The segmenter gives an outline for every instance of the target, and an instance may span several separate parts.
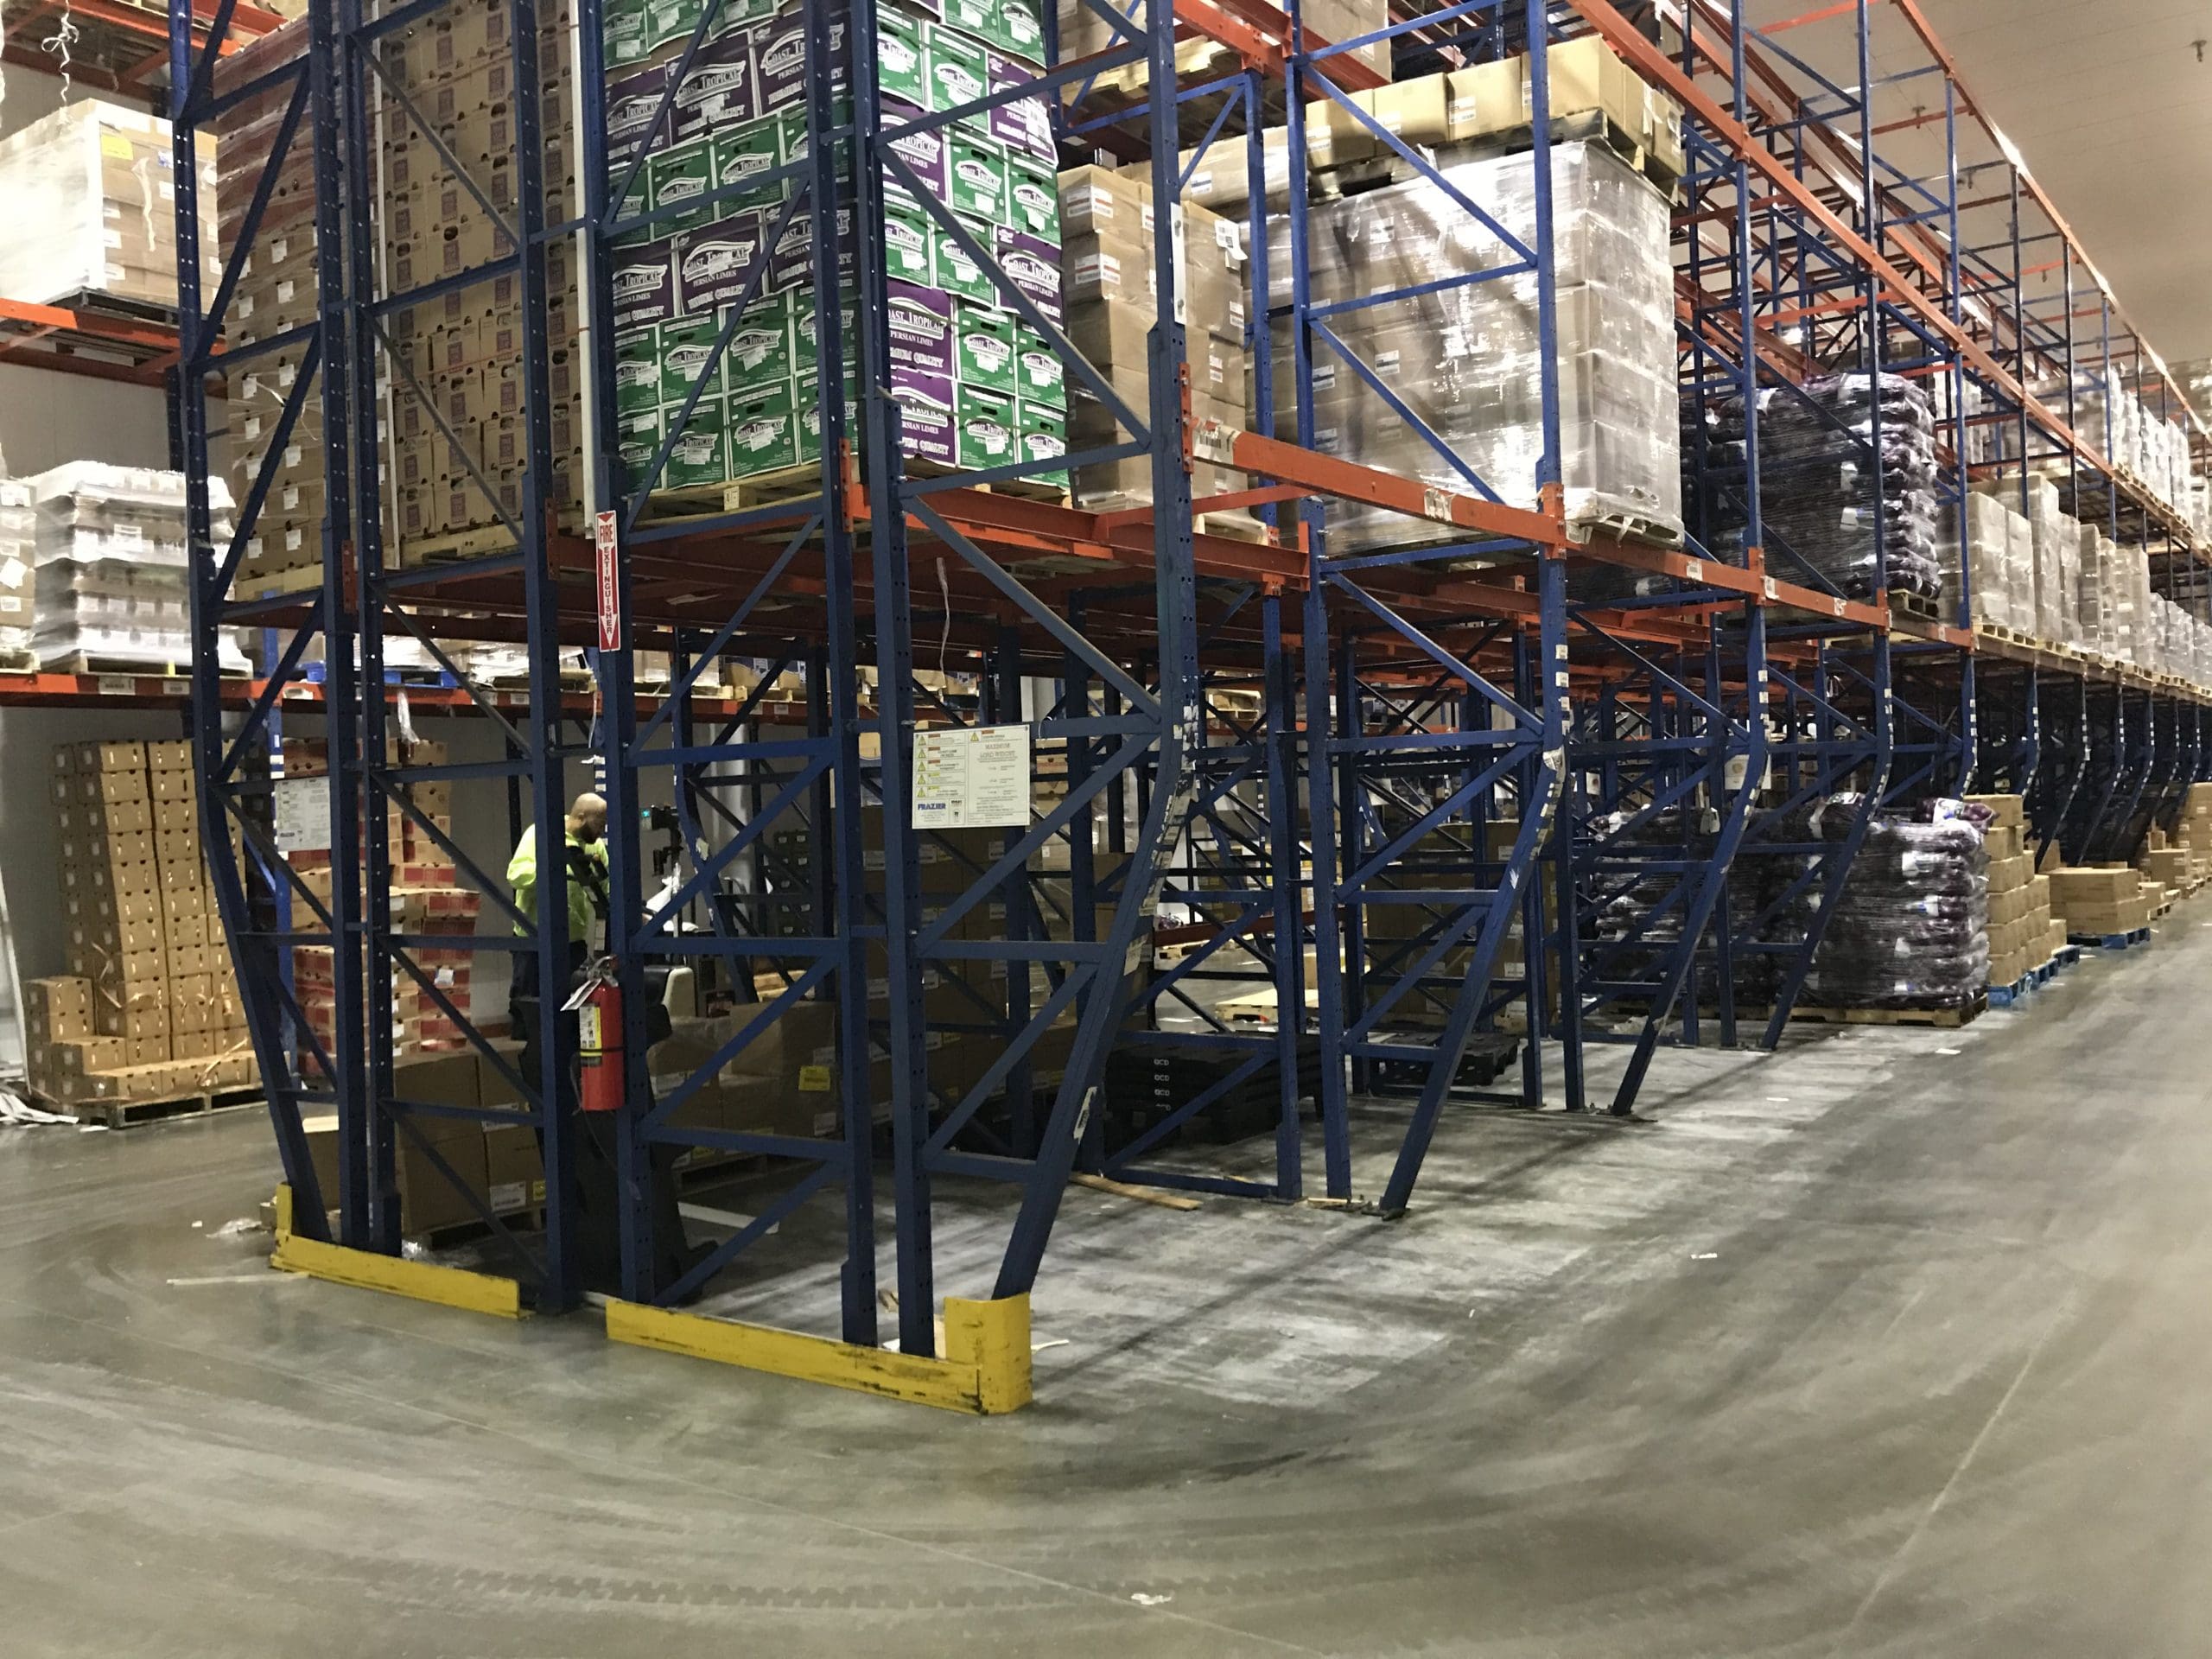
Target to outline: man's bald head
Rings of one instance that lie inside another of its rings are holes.
[[[605,836],[607,808],[604,798],[589,791],[578,794],[572,804],[567,817],[568,829],[580,842],[589,843],[600,841]]]

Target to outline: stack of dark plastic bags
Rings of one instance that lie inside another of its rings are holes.
[[[1936,460],[1934,410],[1923,389],[1904,377],[1855,372],[1813,379],[1801,387],[1768,388],[1758,394],[1763,537],[1770,573],[1801,583],[1817,575],[1848,598],[1870,598],[1881,566],[1890,592],[1935,597],[1943,569],[1937,549]],[[1740,399],[1717,404],[1701,431],[1686,413],[1684,501],[1694,524],[1702,520],[1709,550],[1731,555],[1742,546],[1745,420]]]
[[[1872,821],[1813,962],[1806,988],[1808,1001],[1821,1007],[1962,1007],[1984,993],[1988,974],[1986,809],[1948,799],[1924,803],[1912,817],[1878,816]]]
[[[1871,821],[1798,997],[1800,1006],[1840,1008],[1963,1007],[1985,993],[1988,972],[1986,809],[1954,800],[1934,800],[1904,814],[1882,814]],[[1768,943],[1802,942],[1817,914],[1823,883],[1817,876],[1779,902],[1815,861],[1795,856],[1745,860],[1730,889],[1732,918],[1739,935],[1748,934],[1769,906],[1778,906],[1758,929]],[[1847,793],[1802,808],[1787,825],[1770,826],[1768,839],[1801,842],[1847,840],[1862,798]],[[1736,978],[1738,998],[1774,995],[1779,987],[1784,957],[1758,951],[1739,957]]]

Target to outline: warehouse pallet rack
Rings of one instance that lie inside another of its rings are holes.
[[[540,19],[510,0],[515,190],[490,260],[408,289],[378,270],[367,205],[380,44],[457,1],[311,9],[305,51],[225,85],[210,66],[230,7],[199,53],[181,10],[173,35],[171,110],[181,150],[235,102],[272,98],[308,159],[319,249],[313,320],[259,342],[219,344],[236,270],[208,296],[186,277],[176,430],[195,487],[195,631],[211,664],[219,628],[280,629],[242,720],[210,671],[195,686],[195,734],[211,811],[247,826],[245,867],[217,872],[283,1158],[293,1262],[380,1284],[422,1283],[397,1263],[394,1140],[461,1109],[397,1097],[389,1033],[359,1014],[400,976],[423,985],[524,1102],[543,1142],[550,1195],[542,1240],[487,1217],[524,1291],[437,1281],[455,1296],[550,1312],[581,1294],[577,1218],[568,1186],[578,1128],[557,1101],[569,1043],[545,1043],[542,1066],[519,1077],[504,1050],[420,972],[385,901],[394,882],[382,810],[431,832],[409,785],[497,776],[512,780],[542,846],[558,837],[571,769],[595,762],[613,806],[611,943],[623,996],[622,1294],[609,1329],[630,1338],[973,1408],[1026,1393],[1026,1305],[1071,1173],[1284,1200],[1305,1193],[1304,1072],[1314,1071],[1323,1195],[1409,1205],[1427,1147],[1486,1033],[1522,1039],[1518,1085],[1503,1097],[1530,1108],[1554,1048],[1582,1106],[1584,1046],[1619,1037],[1633,1046],[1611,1104],[1631,1108],[1658,1046],[1700,1039],[1706,1006],[1735,1040],[1735,988],[1746,957],[1775,959],[1767,1042],[1785,1020],[1876,800],[1963,785],[1978,751],[1973,634],[1955,619],[1897,618],[1797,566],[1763,519],[1756,429],[1739,473],[1701,453],[1693,543],[1586,534],[1567,520],[1560,477],[1548,75],[1532,59],[1535,226],[1517,236],[1462,199],[1508,250],[1483,281],[1530,273],[1541,313],[1544,452],[1533,508],[1498,499],[1509,480],[1459,480],[1447,488],[1321,453],[1312,369],[1332,359],[1378,387],[1334,324],[1363,299],[1315,294],[1305,245],[1313,204],[1302,171],[1291,182],[1281,271],[1255,204],[1250,308],[1260,383],[1251,430],[1191,421],[1181,323],[1155,331],[1142,408],[1129,408],[988,249],[967,247],[1128,438],[1066,458],[1149,461],[1148,510],[1090,512],[1020,493],[1049,461],[919,476],[887,392],[886,178],[912,186],[893,141],[963,112],[887,128],[877,110],[874,9],[804,9],[808,152],[766,181],[785,186],[781,229],[849,201],[855,229],[849,281],[834,238],[813,238],[813,283],[827,310],[849,307],[850,368],[825,351],[814,389],[820,458],[772,499],[673,514],[656,486],[677,439],[665,435],[641,477],[617,464],[608,264],[618,240],[663,217],[634,203],[635,167],[609,179],[598,8],[575,8],[580,213],[548,212]],[[1951,434],[1945,501],[1956,511],[1972,420],[2025,422],[2071,442],[1967,303],[1952,168],[1934,181],[1853,172],[1874,155],[1874,98],[1852,96],[1714,6],[1694,6],[1680,64],[1601,0],[1467,3],[1390,25],[1393,41],[1472,36],[1510,11],[1529,36],[1599,34],[1688,111],[1691,177],[1679,219],[1686,397],[1792,396],[1809,373],[1838,365],[1923,377]],[[1263,176],[1261,125],[1280,112],[1294,156],[1319,101],[1369,131],[1408,175],[1442,182],[1428,159],[1357,108],[1371,78],[1351,53],[1255,0],[1179,0],[1116,16],[1116,45],[1029,85],[1052,97],[1064,139],[1147,162],[1157,197],[1179,195],[1184,144],[1243,135]],[[504,545],[468,560],[389,569],[380,537],[379,389],[408,378],[390,348],[409,308],[504,276],[522,291],[524,416],[531,464]],[[312,404],[329,504],[319,589],[243,597],[235,577],[262,489],[216,545],[207,505],[211,377],[289,351],[303,365],[279,416],[279,443]],[[525,648],[521,709],[463,682],[448,697],[492,721],[508,759],[410,766],[389,738],[392,632]],[[991,853],[911,823],[915,736],[1020,728],[1026,783],[1051,783]],[[686,1152],[741,1154],[786,1183],[704,1262],[657,1279],[644,1177]],[[581,240],[593,537],[564,532],[543,494],[552,454],[545,299],[551,251]],[[823,1114],[806,1133],[702,1127],[687,1109],[766,1059],[796,1014],[823,1034]],[[949,1362],[936,1357],[944,1189],[981,1179],[1015,1188],[1014,1216],[984,1256],[974,1301],[948,1303]],[[688,965],[737,997],[711,1051],[654,1077],[645,1064],[652,969]],[[1272,1173],[1234,1179],[1167,1148],[1175,1132],[1258,1079],[1274,1089]],[[1109,1128],[1108,1050],[1227,1064],[1204,1092],[1134,1128]],[[567,990],[566,893],[549,861],[532,912],[478,947],[514,950],[554,1004]],[[762,1245],[836,1194],[834,1311],[806,1301]],[[317,648],[327,775],[272,778],[275,723]],[[668,1309],[742,1261],[747,1310],[836,1330],[842,1357],[733,1321]],[[308,1041],[283,953],[341,940],[333,1038]],[[1402,1089],[1385,1173],[1364,1189],[1352,1162],[1351,1094]],[[314,790],[342,845],[325,900],[283,856]],[[2148,716],[2129,729],[2155,804],[2202,747]],[[562,653],[596,644],[599,719],[575,734],[563,721]],[[1402,516],[1402,545],[1332,549],[1344,504]],[[1265,982],[1272,1027],[1209,1014],[1211,976]],[[677,821],[673,880],[649,895],[639,878],[664,785]],[[302,1129],[305,1109],[339,1118],[339,1191],[319,1192]],[[734,701],[710,698],[709,671],[734,658],[771,665]],[[1807,815],[1856,786],[1848,834],[1807,837]],[[1194,502],[1189,463],[1229,467],[1249,486]],[[1731,902],[1753,862],[1787,864],[1758,906]],[[971,1007],[946,994],[1003,972],[1006,998]],[[1259,541],[1215,533],[1208,512],[1252,510]],[[669,651],[664,689],[637,683],[634,652]],[[1160,238],[1154,282],[1173,317],[1176,266]],[[242,218],[250,249],[270,204],[274,168]],[[957,1071],[938,1057],[962,1036],[989,1055]],[[1771,925],[1809,894],[1811,924],[1784,938]],[[1850,8],[1869,88],[1869,5]],[[1279,326],[1292,367],[1274,385],[1269,335]],[[973,696],[952,696],[948,670],[976,671]]]

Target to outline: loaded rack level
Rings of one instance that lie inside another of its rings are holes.
[[[221,55],[233,9],[173,11],[181,360],[174,423],[194,499],[195,737],[210,820],[235,818],[245,851],[218,880],[302,1246],[391,1257],[399,1247],[402,1148],[434,1150],[455,1118],[529,1126],[543,1141],[542,1231],[483,1213],[524,1304],[575,1307],[581,1295],[575,1119],[553,1104],[573,1037],[556,1024],[529,1077],[421,954],[452,936],[410,931],[393,840],[429,839],[486,895],[479,962],[511,951],[546,1007],[569,993],[567,877],[546,859],[530,913],[419,804],[422,791],[504,779],[541,846],[558,845],[568,795],[595,775],[609,803],[626,1106],[615,1131],[625,1300],[633,1309],[683,1300],[803,1207],[836,1217],[817,1305],[794,1325],[875,1350],[887,1338],[915,1361],[936,1356],[938,1299],[951,1290],[993,1307],[1025,1299],[1071,1176],[1398,1214],[1414,1201],[1440,1116],[1470,1096],[1587,1106],[1584,1055],[1627,1044],[1605,1105],[1630,1113],[1650,1068],[1675,1044],[1779,1040],[1871,814],[1980,785],[2029,794],[2037,828],[2074,857],[2125,857],[2190,781],[2212,775],[2201,697],[2133,669],[1977,633],[1963,549],[1973,485],[2063,458],[2075,512],[2151,550],[2158,588],[2205,615],[2205,554],[2076,405],[2082,378],[2120,372],[2181,415],[2164,374],[2093,277],[2086,255],[1981,116],[1913,3],[1849,3],[1766,32],[1696,3],[1660,45],[1606,0],[1440,6],[1335,41],[1261,0],[1083,1],[1087,41],[1073,56],[1042,16],[1041,67],[921,114],[885,100],[882,0],[800,0],[785,143],[760,170],[664,199],[647,157],[735,0],[709,0],[667,54],[671,88],[613,133],[602,0],[318,0],[267,51]],[[1527,59],[1523,197],[1470,195],[1511,168],[1444,162],[1376,118],[1377,47],[1406,75],[1595,35],[1681,111],[1681,168],[1656,208],[1685,450],[1681,524],[1588,513],[1569,497],[1562,435],[1560,219],[1548,54]],[[1005,244],[986,245],[914,172],[918,149],[963,122],[1042,97],[1059,167],[1106,160],[1180,200],[1204,152],[1242,145],[1248,178],[1286,175],[1239,212],[1252,391],[1241,423],[1210,413],[1192,391],[1214,320],[1184,307],[1177,240],[1154,238],[1147,275],[1157,320],[1134,370],[1078,349]],[[797,251],[815,317],[798,413],[808,454],[771,481],[704,492],[669,480],[771,265],[741,274],[649,442],[625,443],[616,276],[627,249],[764,192],[760,245]],[[893,396],[894,272],[887,198],[980,274],[1090,409],[1065,454],[921,466],[912,406]],[[1534,317],[1535,359],[1485,372],[1528,397],[1535,435],[1524,478],[1488,477],[1389,386],[1369,326],[1389,307],[1514,284]],[[1317,224],[1341,197],[1271,147],[1351,134],[1389,187],[1445,203],[1490,262],[1347,297],[1319,276]],[[498,734],[503,759],[411,761],[384,666],[400,637],[518,647],[528,696],[444,692]],[[742,1154],[784,1184],[708,1261],[656,1277],[645,1170],[676,1157]],[[917,826],[916,738],[1020,732],[1020,820],[955,833]],[[1841,578],[1778,506],[1796,486],[1762,438],[1781,426],[1878,480],[1866,509],[1870,563]],[[1853,387],[1897,383],[1927,421],[1926,484],[1953,569],[1924,601],[1890,569],[1901,501],[1886,493],[1894,404],[1840,405]],[[520,1103],[506,1107],[408,1100],[389,1020],[394,985],[414,985]],[[426,389],[426,318],[465,313],[499,336],[504,471]],[[396,519],[393,456],[416,437],[454,456],[443,480],[491,505],[483,531],[421,552]],[[467,28],[495,41],[504,118],[448,120],[410,82],[423,42]],[[222,204],[225,274],[200,284],[192,145],[200,132],[251,124],[269,156]],[[649,1063],[648,985],[687,967],[735,998],[710,1045]],[[209,475],[218,380],[261,398],[232,534],[219,542]],[[1327,441],[1327,389],[1357,382],[1398,416],[1415,461],[1364,466]],[[953,1194],[1011,1186],[987,1268],[940,1284],[933,1243]],[[764,1076],[806,1032],[804,1121],[721,1127],[702,1109]],[[400,156],[458,181],[480,239],[395,226]],[[327,881],[303,880],[276,833],[279,791],[327,794],[334,856]],[[1141,1122],[1111,1109],[1113,1067],[1211,1067],[1213,1083]],[[1232,1176],[1186,1133],[1264,1097],[1273,1157]],[[239,316],[240,287],[280,238],[309,278],[276,321]],[[328,771],[285,779],[279,721],[315,673]],[[309,1019],[288,971],[289,953],[340,943],[330,1014]],[[217,631],[262,632],[247,706],[214,677]],[[1141,487],[1113,508],[1074,505],[1070,468],[1118,464]],[[308,539],[289,578],[250,579],[272,524]],[[302,1116],[335,1113],[336,1191],[321,1190]],[[1352,1102],[1390,1124],[1385,1155],[1356,1165]],[[1273,993],[1272,1020],[1224,1018],[1223,981]],[[666,802],[674,876],[657,894],[650,823]],[[1478,1090],[1471,1062],[1517,1041],[1517,1061]],[[563,664],[588,660],[587,721]],[[311,519],[280,520],[306,475]]]

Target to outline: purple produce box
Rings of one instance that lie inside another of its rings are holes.
[[[950,151],[948,130],[940,127],[897,135],[888,140],[889,146],[915,174],[930,196],[941,202],[950,201]],[[895,99],[881,99],[882,125],[885,130],[920,118],[924,113]],[[905,189],[905,183],[886,168],[886,185],[893,189]]]
[[[702,316],[738,303],[753,270],[766,257],[762,242],[766,229],[756,210],[734,212],[712,225],[680,234],[674,240],[682,315]]]
[[[661,238],[639,245],[615,249],[612,280],[614,326],[619,332],[663,323],[678,314],[671,238]]]
[[[748,120],[762,111],[759,102],[753,50],[758,33],[748,30],[702,47],[677,90],[671,118],[674,143],[683,143],[711,131]]]
[[[805,75],[805,21],[798,14],[779,14],[760,35],[755,56],[760,99],[758,112],[766,114],[804,100]],[[830,22],[832,93],[849,91],[851,80],[846,61],[847,18],[840,14]]]
[[[1056,163],[1058,152],[1050,130],[1048,105],[1041,94],[995,107],[988,115],[988,135],[1014,149],[1024,151]],[[1037,70],[1027,65],[993,50],[987,54],[987,91],[995,94],[1007,86],[1030,83],[1036,79]]]
[[[887,284],[891,360],[895,373],[904,372],[950,381],[954,372],[953,296],[941,289],[893,280]]]
[[[812,287],[814,216],[810,209],[795,213],[772,251],[768,291],[779,292]],[[856,267],[857,245],[851,203],[841,203],[837,212],[838,229],[837,269],[841,277],[850,278]],[[772,230],[781,206],[760,210],[763,235]]]
[[[995,251],[1000,265],[1014,285],[1046,317],[1057,324],[1063,321],[1061,250],[1048,240],[1001,226],[995,226]]]
[[[903,453],[909,457],[952,467],[957,462],[955,429],[955,391],[952,381],[947,377],[900,370],[894,363],[891,378],[891,396],[900,405]]]
[[[665,66],[644,69],[609,82],[606,97],[606,136],[610,189],[642,148],[646,131],[659,105],[665,82]],[[641,194],[643,174],[632,192],[633,211],[642,210]],[[659,147],[664,148],[668,140],[664,124]]]

